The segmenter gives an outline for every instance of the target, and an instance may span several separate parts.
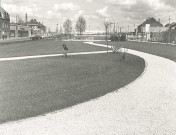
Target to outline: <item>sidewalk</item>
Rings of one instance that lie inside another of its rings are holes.
[[[172,135],[176,134],[176,86],[175,88],[176,80],[176,63],[170,60],[164,58],[149,54],[128,49],[128,53],[139,56],[145,59],[146,64],[146,68],[143,74],[136,80],[130,84],[114,92],[108,94],[104,96],[88,102],[84,103],[59,111],[58,111],[41,116],[27,119],[15,122],[12,122],[0,125],[0,134],[3,135],[71,135],[153,135],[159,135],[163,134]],[[94,45],[98,45],[100,44],[96,44],[89,42],[89,44]],[[105,47],[107,45],[100,45]]]
[[[29,41],[31,39],[28,37],[24,37],[20,38],[14,38],[6,39],[4,40],[0,39],[0,44],[3,43],[1,44],[6,43],[18,42],[25,41]]]

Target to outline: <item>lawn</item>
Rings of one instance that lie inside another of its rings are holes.
[[[176,46],[167,45],[163,44],[145,43],[141,42],[136,42],[130,41],[132,42],[109,42],[108,41],[109,45],[118,46],[116,45],[121,45],[126,48],[135,50],[148,53],[151,54],[159,56],[166,58],[167,58],[176,62]],[[102,42],[98,42],[96,43],[106,44],[106,42],[104,41],[100,41]]]
[[[126,61],[121,61],[120,59],[121,57],[117,54],[110,53],[108,54],[78,55],[66,58],[60,57],[53,57],[38,59],[32,59],[16,61],[4,62],[0,63],[0,107],[0,123],[17,120],[40,115],[50,112],[62,109],[84,102],[97,98],[106,94],[114,91],[128,84],[133,81],[138,77],[139,77],[144,70],[145,66],[144,60],[136,56],[130,55],[128,53]],[[74,46],[81,47],[74,42],[73,46],[69,44],[69,48],[72,48]],[[97,47],[90,46],[91,50],[98,49]],[[86,52],[90,48],[85,45],[82,45],[86,48]],[[85,51],[78,48],[74,50]],[[55,45],[50,45],[53,46],[58,47]],[[46,46],[44,43],[44,47]],[[101,46],[99,49],[101,50]]]
[[[17,43],[4,45],[0,45],[0,58],[7,57],[27,56],[39,55],[54,54],[59,53],[63,53],[63,47],[61,46],[64,42],[64,41],[48,40],[39,40],[37,41],[32,41]],[[91,46],[83,43],[84,42],[75,42],[67,41],[69,42],[65,42],[69,50],[68,52],[81,52],[98,51],[105,51],[106,49],[102,47]]]

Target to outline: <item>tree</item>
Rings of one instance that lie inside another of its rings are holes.
[[[56,30],[57,35],[58,33],[58,25],[57,23]]]
[[[108,30],[109,32],[110,23],[106,21],[107,22],[104,22],[105,29],[106,35],[107,48],[107,54],[108,52]]]
[[[51,30],[49,26],[48,29],[48,33],[51,33]]]
[[[63,33],[62,28],[61,26],[60,28],[60,32],[58,33],[62,34]]]
[[[86,21],[84,17],[83,16],[79,16],[79,17],[76,24],[76,29],[78,33],[79,31],[80,35],[82,35],[82,34],[86,29]]]
[[[18,18],[18,23],[19,25],[23,25],[24,23],[24,21],[20,18]]]
[[[65,34],[70,35],[71,38],[72,27],[72,23],[70,19],[69,19],[65,20],[65,21],[63,25],[64,30]]]

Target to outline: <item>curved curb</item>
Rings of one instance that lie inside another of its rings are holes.
[[[48,114],[44,116],[37,117],[18,122],[11,123],[0,125],[0,134],[5,135],[40,135],[56,135],[60,134],[65,135],[70,135],[74,134],[79,135],[86,134],[91,135],[98,134],[102,135],[113,134],[122,134],[149,135],[153,134],[157,135],[164,134],[176,134],[176,90],[175,86],[176,82],[176,63],[167,59],[152,55],[136,51],[130,50],[128,52],[132,54],[137,55],[145,59],[148,64],[147,68],[144,73],[141,77],[131,84],[125,87],[120,89],[116,92],[110,93],[102,97],[97,100],[93,100],[73,107],[62,111]]]

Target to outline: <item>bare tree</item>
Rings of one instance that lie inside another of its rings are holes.
[[[108,30],[109,32],[110,23],[106,21],[107,22],[104,22],[105,29],[106,35],[107,48],[107,54],[108,52]]]
[[[63,29],[64,27],[65,34],[70,35],[70,39],[71,38],[72,26],[72,21],[69,19],[65,20],[65,21],[63,25]]]
[[[59,33],[62,34],[63,33],[62,28],[61,26],[60,29]]]
[[[78,20],[77,21],[75,29],[76,27],[76,29],[80,34],[81,36],[82,34],[86,29],[86,21],[84,17],[83,16],[79,16]]]
[[[48,33],[51,33],[51,30],[49,26],[48,29]]]
[[[23,18],[18,18],[18,23],[19,25],[23,25],[24,23],[25,22],[21,19]]]

